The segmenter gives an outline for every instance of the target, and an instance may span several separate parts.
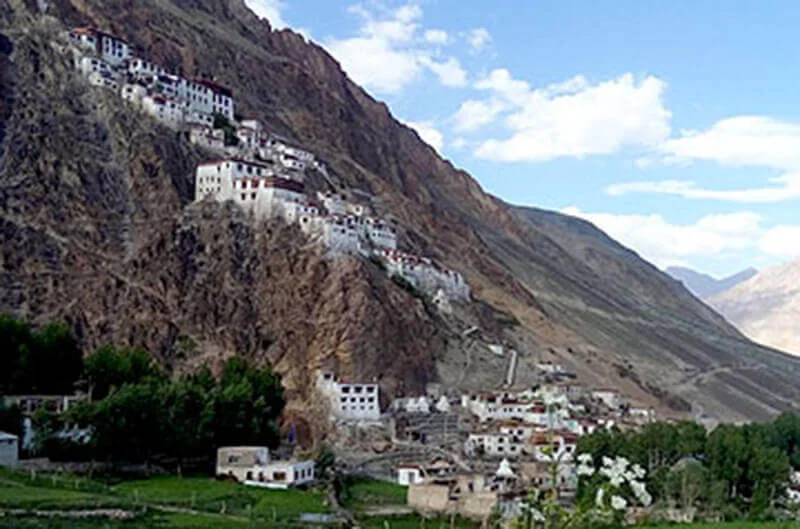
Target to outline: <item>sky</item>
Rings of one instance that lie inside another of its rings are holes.
[[[290,27],[329,50],[350,77],[388,105],[395,117],[410,126],[444,157],[471,173],[487,191],[513,204],[546,208],[585,218],[657,266],[684,265],[720,278],[751,266],[762,268],[800,257],[800,41],[795,34],[800,22],[799,1],[727,2],[612,0],[498,0],[361,0],[245,0],[250,7],[277,28]]]

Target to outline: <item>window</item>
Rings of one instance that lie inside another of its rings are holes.
[[[241,195],[241,200],[244,201],[246,200],[246,195],[247,194],[243,193]]]
[[[255,200],[256,198],[256,193],[254,192],[252,193],[251,194],[251,199]]]

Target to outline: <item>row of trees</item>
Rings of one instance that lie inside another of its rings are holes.
[[[0,390],[0,394],[28,394],[32,393],[53,394],[72,393],[74,384],[78,379],[82,370],[82,352],[69,327],[59,323],[53,323],[46,325],[36,332],[28,324],[9,315],[0,315]]]
[[[276,423],[285,405],[280,376],[268,367],[256,367],[238,358],[227,360],[216,379],[206,367],[195,373],[176,377],[157,364],[146,350],[102,347],[84,359],[82,352],[68,325],[52,322],[35,331],[26,323],[6,314],[0,316],[0,394],[72,394],[77,387],[89,391],[90,399],[72,407],[61,417],[42,409],[33,418],[39,452],[53,456],[98,458],[119,461],[147,461],[156,457],[176,458],[212,457],[217,446],[233,444],[264,444],[274,447],[280,441]],[[22,415],[16,407],[4,408],[0,402],[0,430],[22,434]],[[65,433],[77,427],[91,430],[90,443],[81,445]]]
[[[692,422],[650,424],[637,431],[599,431],[580,440],[578,451],[591,454],[595,459],[606,457],[623,457],[647,469],[647,485],[657,501],[666,506],[702,511],[715,516],[737,516],[745,512],[754,517],[762,517],[781,495],[789,481],[792,469],[800,469],[800,416],[785,414],[768,424],[721,425],[708,434],[702,426]]]
[[[156,458],[184,459],[198,457],[210,458],[218,446],[234,444],[261,444],[273,447],[280,443],[276,421],[285,405],[280,376],[267,367],[255,367],[238,358],[228,359],[217,379],[206,367],[192,374],[171,378],[158,367],[144,351],[105,347],[87,358],[84,375],[92,390],[93,398],[73,407],[62,417],[57,429],[67,425],[91,428],[91,436],[87,452],[94,458],[116,461],[150,461]]]

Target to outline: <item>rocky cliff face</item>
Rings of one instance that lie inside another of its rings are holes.
[[[765,269],[749,280],[729,290],[708,299],[710,305],[714,307],[749,337],[758,342],[800,356],[800,328],[797,321],[800,316],[800,260],[787,264]]]
[[[184,368],[234,353],[273,361],[284,374],[295,397],[302,399],[315,367],[333,362],[345,376],[380,379],[387,392],[417,390],[434,378],[459,388],[499,387],[507,366],[462,332],[472,325],[483,328],[486,340],[506,342],[523,352],[516,383],[531,382],[533,362],[544,358],[572,365],[588,385],[615,385],[641,403],[704,413],[723,418],[760,418],[792,406],[800,362],[752,343],[676,283],[587,223],[549,212],[514,208],[484,193],[469,175],[451,166],[353,82],[322,49],[290,31],[273,32],[238,0],[59,0],[51,3],[50,17],[36,16],[24,0],[9,1],[12,14],[0,28],[15,48],[3,77],[12,88],[3,98],[7,117],[0,119],[7,132],[0,160],[0,307],[40,321],[63,317],[75,327],[88,348],[106,341],[143,344],[165,361]],[[402,225],[401,242],[406,249],[429,255],[462,273],[472,286],[477,301],[444,318],[386,279],[371,263],[352,259],[328,260],[289,226],[256,224],[230,205],[191,204],[194,166],[207,155],[107,94],[93,90],[71,72],[53,39],[60,29],[89,23],[123,36],[162,64],[189,75],[213,73],[221,83],[234,87],[238,113],[260,117],[274,130],[301,142],[328,164],[337,183],[372,194],[382,214],[393,216]]]

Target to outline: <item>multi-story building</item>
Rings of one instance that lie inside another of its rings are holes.
[[[76,28],[71,31],[70,37],[86,50],[92,52],[98,57],[107,63],[113,66],[121,65],[130,55],[130,46],[125,40],[93,28],[87,27]]]
[[[341,420],[368,421],[376,421],[380,419],[379,389],[377,384],[371,383],[352,383],[339,381],[332,373],[322,372],[318,376],[317,387],[321,394],[327,398],[330,404],[330,412],[332,417]]]

